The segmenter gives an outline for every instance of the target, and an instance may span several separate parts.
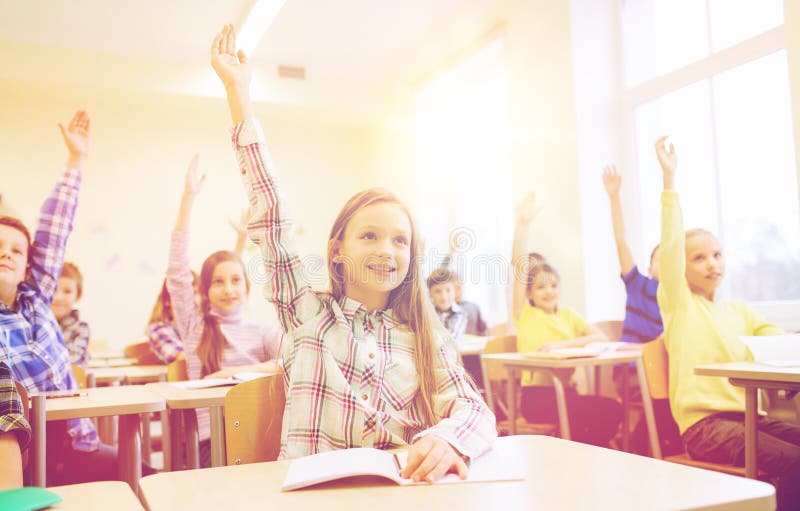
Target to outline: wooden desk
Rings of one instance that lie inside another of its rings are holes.
[[[563,382],[554,374],[553,369],[572,369],[580,367],[620,364],[624,389],[622,398],[624,410],[622,427],[624,448],[629,451],[629,391],[628,364],[633,362],[636,366],[641,392],[652,457],[661,458],[661,452],[651,399],[647,385],[640,350],[626,350],[601,354],[595,357],[567,359],[540,359],[527,357],[519,353],[481,355],[484,374],[488,374],[485,363],[499,363],[507,370],[510,379],[507,386],[507,396],[510,433],[514,435],[516,431],[516,398],[516,371],[525,369],[543,372],[550,377],[555,391],[561,438],[571,439]],[[492,408],[492,394],[487,388],[487,400]]]
[[[162,444],[164,448],[164,456],[165,470],[173,469],[180,458],[179,442],[173,442],[172,439],[177,439],[181,433],[179,415],[182,410],[193,410],[199,408],[209,408],[210,412],[212,466],[217,467],[226,465],[224,429],[224,417],[223,413],[225,397],[232,386],[216,387],[205,389],[183,389],[175,386],[168,382],[147,384],[146,387],[159,395],[165,400],[168,411],[162,415]],[[188,426],[184,431],[187,442],[187,464],[191,467],[199,467],[198,452],[198,445],[199,441],[196,421],[183,421]]]
[[[706,509],[738,511],[773,511],[776,505],[774,488],[769,484],[546,436],[515,436],[498,438],[495,448],[512,462],[524,466],[526,480],[512,481],[405,487],[368,481],[333,482],[316,488],[289,492],[279,491],[291,461],[282,461],[157,474],[143,478],[140,485],[143,501],[151,511],[210,509],[240,510],[261,507],[273,509],[325,509],[330,511],[436,509],[456,509],[460,511],[484,511],[498,509],[507,511],[540,509],[638,511],[644,509]]]
[[[128,384],[141,384],[162,381],[166,380],[167,366],[163,365],[133,365],[129,366],[107,367],[92,369],[90,371],[94,376],[96,384],[108,384],[117,381],[122,381]]]
[[[126,358],[93,358],[88,361],[87,366],[88,369],[104,368],[109,367],[116,367],[131,366],[136,364],[137,359],[131,358]]]
[[[143,507],[128,485],[119,481],[103,481],[46,488],[65,499],[60,503],[46,509],[65,511],[105,511],[111,509],[118,511],[141,511]]]
[[[486,344],[492,337],[486,336],[464,335],[460,340],[456,342],[458,350],[461,355],[479,355],[483,353]]]
[[[751,362],[730,362],[697,366],[694,370],[695,374],[705,376],[727,377],[732,385],[745,388],[745,471],[746,477],[755,479],[758,473],[757,454],[757,440],[758,389],[770,389],[800,391],[800,368],[775,367]]]
[[[138,481],[141,477],[141,443],[139,414],[165,410],[166,406],[164,399],[142,386],[118,386],[83,389],[84,396],[46,399],[47,393],[31,394],[31,424],[33,431],[33,484],[39,486],[45,486],[46,462],[46,422],[49,421],[110,416],[119,416],[119,478],[128,482],[134,491],[138,491]]]

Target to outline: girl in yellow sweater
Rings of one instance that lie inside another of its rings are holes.
[[[520,352],[576,347],[581,347],[590,342],[607,340],[606,336],[595,326],[586,322],[578,313],[569,308],[559,306],[559,292],[560,276],[549,263],[532,264],[526,249],[528,228],[535,214],[535,200],[532,193],[521,203],[514,239],[513,255],[515,266],[513,314],[517,331],[517,347]],[[557,370],[556,376],[564,382],[572,440],[606,447],[618,431],[623,409],[617,401],[605,397],[579,395],[569,383],[574,369]],[[549,423],[558,423],[558,416],[554,390],[550,378],[540,372],[524,371],[521,382],[522,388],[521,412],[528,422]]]
[[[768,322],[742,302],[716,301],[715,294],[726,269],[722,249],[716,236],[699,228],[684,233],[681,210],[674,185],[677,157],[674,147],[662,137],[654,145],[663,173],[662,216],[662,234],[658,299],[665,330],[665,342],[669,357],[669,390],[670,406],[689,456],[699,460],[743,466],[745,457],[744,424],[745,397],[743,388],[732,386],[726,378],[698,376],[694,374],[694,366],[711,363],[745,361],[749,359],[749,352],[738,336],[779,335],[783,331]],[[769,475],[776,477],[779,509],[800,509],[800,426],[759,416],[758,423],[758,466]]]

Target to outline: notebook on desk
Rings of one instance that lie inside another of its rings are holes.
[[[523,357],[532,359],[553,360],[560,360],[584,358],[593,358],[598,356],[598,353],[594,351],[581,348],[566,348],[557,350],[525,352],[520,353]]]
[[[225,386],[232,386],[258,378],[267,376],[273,373],[255,372],[239,372],[228,378],[212,378],[197,380],[182,381],[169,383],[173,386],[184,389],[204,389]]]

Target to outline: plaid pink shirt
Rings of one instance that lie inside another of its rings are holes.
[[[287,384],[287,400],[283,418],[281,458],[291,458],[330,450],[355,447],[387,448],[409,444],[424,435],[433,434],[446,440],[463,454],[474,457],[488,450],[496,437],[495,418],[477,392],[467,383],[454,351],[446,346],[444,338],[438,338],[434,350],[436,392],[432,397],[435,415],[443,418],[435,425],[426,424],[414,357],[414,335],[388,310],[368,314],[363,304],[346,297],[339,303],[328,294],[314,292],[307,281],[300,258],[293,248],[291,237],[292,226],[281,198],[278,184],[268,169],[268,157],[260,127],[255,120],[248,120],[233,127],[232,140],[253,214],[247,229],[250,238],[261,250],[267,287],[266,296],[274,304],[286,336],[280,358]]]

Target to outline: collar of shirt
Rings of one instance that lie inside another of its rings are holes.
[[[344,296],[339,300],[339,304],[345,319],[351,326],[356,319],[366,323],[374,321],[379,321],[383,323],[386,329],[390,329],[396,326],[400,323],[394,314],[392,309],[388,309],[380,311],[375,311],[368,313],[365,305],[357,301],[346,296]]]
[[[0,312],[14,312],[20,310],[22,302],[30,302],[35,296],[37,288],[28,282],[23,280],[18,286],[17,293],[13,307],[9,308],[4,302],[0,302]]]
[[[67,328],[80,322],[79,311],[76,309],[72,309],[69,314],[64,317],[60,320],[58,320],[59,324],[62,329]]]

